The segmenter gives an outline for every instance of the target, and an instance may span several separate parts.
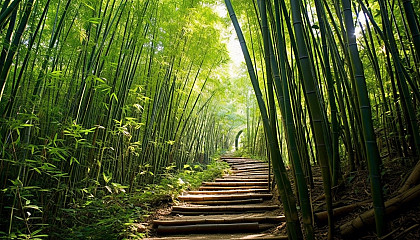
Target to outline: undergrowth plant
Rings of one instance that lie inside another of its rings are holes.
[[[181,170],[174,167],[168,167],[160,177],[159,183],[136,188],[132,193],[127,191],[128,186],[125,186],[112,182],[112,178],[105,186],[99,186],[95,195],[91,195],[86,199],[82,201],[76,201],[70,204],[68,208],[62,210],[62,215],[58,229],[52,229],[52,233],[49,237],[64,239],[126,239],[143,237],[147,236],[147,232],[137,232],[136,228],[136,224],[141,223],[153,214],[156,208],[165,204],[171,204],[182,191],[198,188],[203,181],[209,181],[220,176],[227,171],[228,164],[224,162],[214,160],[207,165],[196,163],[186,164]]]

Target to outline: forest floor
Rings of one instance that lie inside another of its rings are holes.
[[[357,203],[364,203],[347,213],[341,216],[337,216],[334,220],[335,228],[335,234],[334,239],[343,239],[339,232],[339,227],[353,220],[360,214],[372,208],[369,179],[367,170],[358,170],[358,171],[347,175],[339,186],[333,189],[333,202],[334,208],[351,205]],[[397,214],[386,217],[388,233],[380,240],[393,239],[406,239],[411,240],[420,239],[420,201],[414,201],[416,202],[404,208]],[[401,166],[399,161],[390,161],[384,163],[384,169],[382,172],[382,178],[385,201],[395,196],[405,177],[412,170],[411,166]],[[310,190],[314,213],[325,211],[325,202],[323,198],[323,190],[320,169],[314,166],[313,169],[314,188]],[[153,228],[153,220],[167,218],[171,213],[174,202],[157,207],[156,211],[143,223],[148,227],[148,235],[153,239],[159,239],[155,228]],[[286,227],[283,221],[276,226],[265,231],[260,235],[241,233],[235,233],[235,239],[257,239],[265,234],[268,236],[286,236]],[[328,230],[325,221],[321,221],[315,217],[315,239],[326,239]],[[365,231],[360,231],[358,236],[352,236],[347,239],[359,239],[370,240],[377,239],[373,226],[368,226]],[[209,239],[209,235],[203,234],[194,234],[175,237],[169,239]],[[282,216],[282,205],[279,203],[277,191],[272,191],[274,195],[272,200],[275,204],[280,204],[280,208],[273,213]],[[211,234],[210,239],[231,239],[232,234]]]
[[[335,217],[334,221],[336,232],[334,239],[343,239],[339,232],[339,227],[351,221],[361,214],[365,212],[373,207],[371,199],[369,178],[367,170],[358,170],[358,171],[348,174],[339,186],[333,189],[333,204],[334,208],[345,206],[358,203],[364,204],[341,216]],[[386,235],[379,239],[383,240],[387,239],[392,240],[416,240],[420,239],[420,206],[419,201],[415,201],[413,204],[405,206],[397,214],[390,216],[386,216],[387,226]],[[385,201],[395,197],[405,178],[412,170],[412,165],[401,166],[399,161],[390,161],[384,162],[384,169],[382,172],[382,179],[384,198]],[[325,202],[323,198],[323,191],[320,168],[313,168],[314,182],[314,187],[311,192],[313,208],[315,213],[325,210]],[[348,239],[360,239],[369,240],[378,239],[375,232],[375,226],[370,225],[364,231],[360,231],[358,235],[349,237]],[[326,239],[326,234],[328,229],[325,222],[317,221],[315,217],[315,229],[316,239]]]

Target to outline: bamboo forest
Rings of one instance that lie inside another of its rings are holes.
[[[420,2],[409,0],[0,0],[0,239],[349,239],[420,239],[420,22]]]

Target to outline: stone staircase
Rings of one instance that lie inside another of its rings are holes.
[[[287,239],[287,236],[277,235],[272,233],[275,228],[285,220],[279,209],[279,205],[275,203],[272,193],[269,190],[268,174],[269,170],[267,164],[257,160],[242,158],[235,158],[225,157],[221,159],[227,162],[231,167],[231,174],[214,180],[213,182],[204,182],[198,191],[190,191],[179,197],[180,203],[172,208],[171,215],[160,219],[154,220],[153,224],[158,236],[150,239],[210,239],[214,240],[219,239]]]

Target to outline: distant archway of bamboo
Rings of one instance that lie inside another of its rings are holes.
[[[240,130],[237,134],[235,138],[235,151],[238,151],[239,145],[239,138],[241,134],[242,134],[244,130],[242,130],[244,129]]]

